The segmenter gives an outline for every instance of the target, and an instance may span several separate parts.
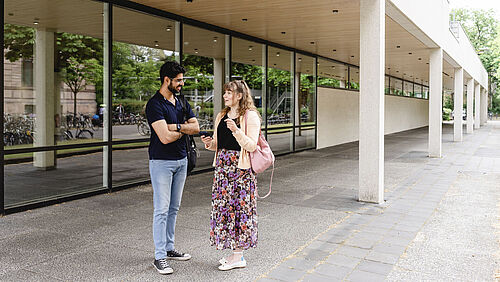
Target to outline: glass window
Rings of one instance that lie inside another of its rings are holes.
[[[265,45],[264,45],[234,37],[232,39],[232,70],[231,68],[232,79],[240,79],[245,80],[249,87],[256,106],[262,117],[264,117],[263,107],[264,103],[265,93],[264,85],[265,81],[264,69],[265,51]],[[264,124],[266,118],[263,118],[262,123]]]
[[[352,89],[359,90],[359,68],[350,66],[349,68],[350,72],[350,83],[349,88]]]
[[[315,110],[316,90],[314,68],[315,58],[299,54],[296,54],[296,81],[297,89],[296,106],[297,104],[295,119],[295,150],[315,147],[315,142]]]
[[[272,47],[268,47],[268,78],[267,89],[268,97],[267,110],[268,114],[267,125],[267,139],[275,153],[281,153],[293,151],[293,135],[292,131],[293,107],[293,97],[292,93],[293,87],[293,53],[288,51]]]
[[[415,90],[414,97],[421,98],[423,98],[422,89],[422,85],[418,84],[415,83]]]
[[[50,149],[51,146],[90,143],[102,140],[102,130],[98,126],[96,116],[99,95],[102,95],[104,54],[103,49],[104,3],[85,0],[58,1],[56,13],[52,1],[5,0],[4,5],[5,12],[4,33],[4,110],[5,180],[5,203],[7,207],[36,202],[62,196],[76,194],[95,189],[103,189],[103,146],[97,146],[56,150]],[[40,152],[28,152],[20,154],[10,154],[9,150],[33,147],[50,147]]]
[[[403,84],[402,80],[392,77],[391,78],[391,90],[393,90],[393,92],[392,94],[400,96],[403,95]]]
[[[318,86],[323,86],[339,88],[346,88],[347,74],[347,66],[331,61],[323,59],[318,59]]]
[[[187,71],[185,75],[185,83],[182,92],[190,103],[194,113],[197,117],[201,130],[209,131],[213,130],[215,117],[221,110],[223,106],[223,86],[229,71],[226,71],[226,64],[230,59],[226,57],[226,41],[230,38],[222,34],[188,25],[183,25],[183,65]],[[202,149],[198,158],[196,169],[208,168],[212,165],[213,157],[213,153]],[[194,138],[199,148],[204,148],[199,136]]]
[[[425,99],[429,99],[429,88],[427,86],[423,86],[423,95]]]
[[[389,76],[385,76],[385,86],[384,90],[385,88],[384,93],[387,94],[391,94],[390,87],[390,78]]]
[[[413,83],[408,81],[404,81],[404,96],[411,97],[413,97]]]

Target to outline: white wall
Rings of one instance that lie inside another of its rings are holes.
[[[317,138],[318,149],[358,140],[359,130],[359,92],[344,90],[318,87],[318,108],[317,112],[318,128],[318,134]],[[428,126],[428,119],[429,115],[428,106],[428,100],[385,95],[385,134],[388,134],[421,127]]]

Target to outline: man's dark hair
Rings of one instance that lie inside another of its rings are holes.
[[[183,67],[178,63],[174,61],[167,61],[161,66],[160,71],[160,75],[161,83],[163,84],[165,77],[169,77],[171,79],[175,78],[179,73],[183,73],[183,75],[186,71],[184,67]]]

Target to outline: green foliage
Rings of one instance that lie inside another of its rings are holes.
[[[258,89],[258,90],[262,89],[263,75],[264,77],[263,68],[260,66],[251,65],[238,63],[232,63],[232,74],[233,78],[245,80],[245,81],[251,89]]]
[[[120,103],[122,104],[126,113],[135,113],[144,114],[144,112],[147,101],[140,101],[133,99],[117,99],[113,101],[112,110],[116,109]]]
[[[449,121],[450,119],[451,121],[451,116],[452,110],[448,108],[443,108],[443,112],[442,117],[443,115],[443,120]]]
[[[318,77],[318,85],[320,86],[324,86],[340,88],[340,80],[335,79],[331,78],[322,77]]]
[[[500,61],[500,27],[494,11],[492,9],[488,10],[454,9],[451,14],[455,14],[455,19],[461,22],[462,25],[472,44],[478,53],[483,64],[489,75],[490,81],[490,86],[500,84],[500,71],[499,67]],[[500,93],[497,88],[493,94],[492,106],[491,110],[495,113],[500,113],[498,101],[500,96]]]

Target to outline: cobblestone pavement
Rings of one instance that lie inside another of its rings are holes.
[[[174,274],[160,277],[152,268],[153,248],[151,233],[152,209],[152,191],[149,185],[10,215],[0,218],[0,281],[70,281],[74,280],[151,281],[155,280],[190,281],[292,281],[465,280],[494,281],[498,265],[498,203],[500,187],[500,122],[491,122],[471,135],[465,135],[462,143],[452,142],[451,126],[445,126],[443,132],[443,159],[427,159],[427,128],[387,135],[385,141],[385,182],[386,202],[381,205],[356,202],[358,179],[358,157],[357,142],[314,151],[307,151],[278,158],[273,184],[273,195],[258,203],[259,221],[259,247],[245,253],[248,268],[225,272],[217,271],[217,260],[228,253],[217,251],[208,243],[211,173],[200,174],[188,178],[177,223],[176,248],[194,256],[189,262],[173,262]],[[259,187],[265,191],[269,178],[269,172],[259,175]]]

